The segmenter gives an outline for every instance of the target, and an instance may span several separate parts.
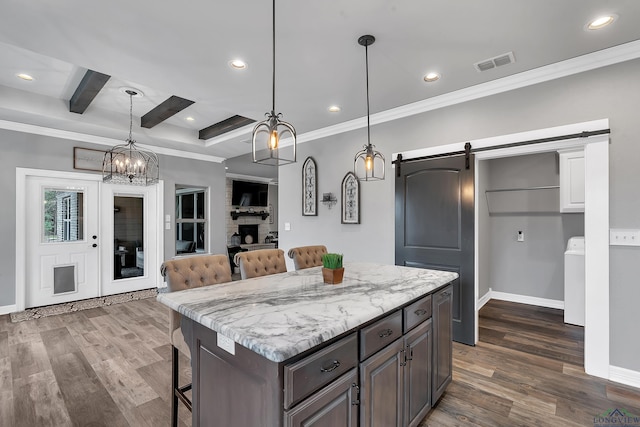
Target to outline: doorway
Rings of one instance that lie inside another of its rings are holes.
[[[16,168],[16,310],[20,311],[29,308],[157,287],[158,261],[161,257],[161,234],[158,208],[162,193],[162,183],[149,187],[103,184],[101,175],[93,174]],[[134,216],[117,218],[125,207]]]
[[[609,180],[609,134],[587,137],[491,150],[476,154],[476,162],[485,159],[511,156],[566,149],[584,149],[585,157],[585,281],[585,343],[584,364],[586,373],[603,378],[609,378]],[[512,142],[554,137],[554,136],[578,134],[585,131],[595,131],[609,128],[608,118],[592,121],[470,141],[473,148],[489,148]],[[406,159],[459,151],[463,151],[465,142],[392,154],[395,158],[399,153]],[[478,237],[476,233],[475,265],[478,266]],[[476,267],[476,302],[478,298],[478,272]],[[478,188],[478,178],[476,175],[476,193]],[[476,199],[483,195],[475,194]],[[476,326],[478,316],[476,307]]]

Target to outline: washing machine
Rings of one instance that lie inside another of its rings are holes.
[[[566,250],[564,254],[564,322],[575,325],[584,326],[585,318],[585,274],[584,251],[584,237],[579,236],[569,238]]]

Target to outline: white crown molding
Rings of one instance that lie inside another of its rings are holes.
[[[371,125],[375,125],[450,106],[525,87],[544,82],[635,59],[640,58],[640,40],[628,43],[599,51],[495,80],[395,108],[377,113],[370,116]],[[332,126],[298,135],[298,143],[307,142],[366,127],[366,116]]]
[[[124,143],[124,141],[105,137],[72,131],[63,130],[35,125],[4,120],[0,120],[0,129],[15,131],[57,138],[90,143],[111,147]],[[157,154],[205,161],[217,163],[222,163],[225,159],[220,157],[155,146],[143,144],[135,144],[138,146],[147,150],[151,150]]]
[[[640,388],[640,372],[627,369],[615,366],[609,366],[609,380],[638,388]]]
[[[555,300],[549,299],[509,293],[494,291],[490,291],[490,299],[494,299],[512,302],[544,307],[559,309],[564,309],[564,301],[560,300]]]

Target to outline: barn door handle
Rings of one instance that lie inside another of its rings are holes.
[[[341,365],[339,361],[338,360],[334,360],[331,362],[331,366],[327,367],[328,368],[322,367],[321,367],[320,371],[324,373],[329,372],[331,372],[338,368]]]
[[[428,312],[424,309],[419,309],[414,311],[414,314],[418,316],[424,315]]]
[[[384,338],[392,335],[393,334],[393,330],[391,329],[386,329],[378,333],[380,338]]]

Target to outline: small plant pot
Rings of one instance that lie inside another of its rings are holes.
[[[337,269],[331,269],[322,267],[322,271],[324,283],[329,284],[338,284],[342,283],[344,272],[344,267]]]

